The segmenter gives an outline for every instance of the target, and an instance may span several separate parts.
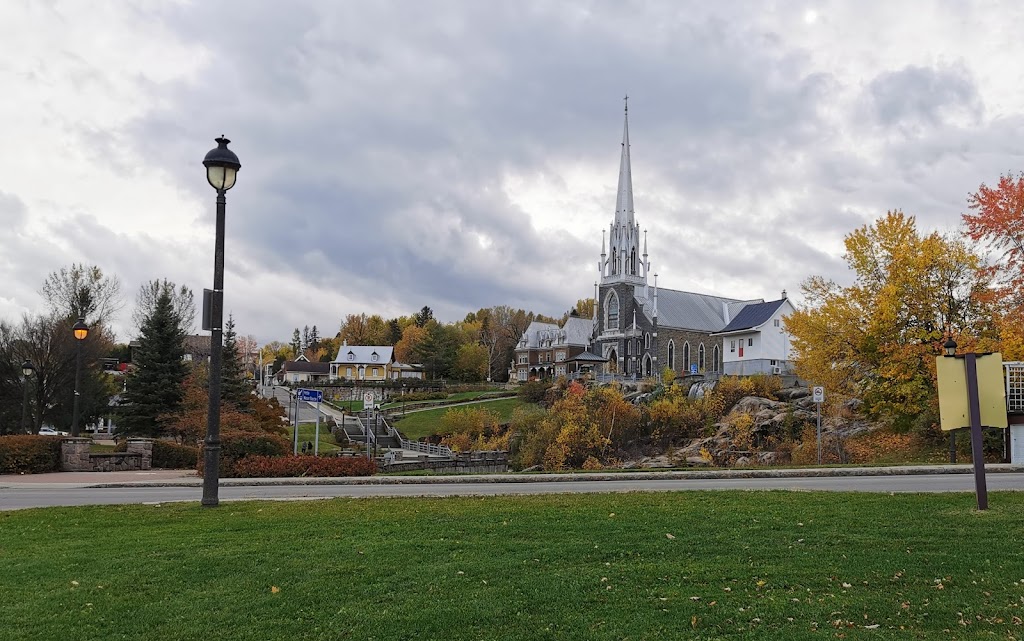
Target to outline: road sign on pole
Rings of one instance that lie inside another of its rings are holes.
[[[824,387],[820,386],[814,386],[812,389],[812,401],[816,404],[817,426],[816,432],[817,438],[817,464],[820,465],[822,457],[821,420],[820,408],[823,401],[824,403]]]
[[[318,403],[322,402],[323,394],[322,390],[306,389],[300,389],[297,390],[297,396],[298,400]]]

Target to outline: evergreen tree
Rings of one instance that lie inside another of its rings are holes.
[[[414,321],[417,327],[425,327],[433,317],[433,310],[428,306],[424,306],[421,310],[414,315]]]
[[[308,325],[303,327],[302,336],[302,341],[301,348],[303,352],[311,347],[311,342],[310,329]]]
[[[314,352],[318,350],[320,346],[320,339],[317,327],[314,323],[310,331],[308,348]]]
[[[184,392],[183,383],[187,373],[187,366],[184,360],[184,337],[183,320],[175,311],[171,295],[166,291],[162,291],[150,313],[144,317],[141,329],[140,344],[134,358],[135,372],[128,378],[121,416],[118,421],[119,431],[137,436],[158,436],[162,430],[157,418],[162,414],[177,412],[180,408]]]
[[[296,327],[294,330],[292,338],[290,345],[294,358],[298,357],[301,353],[302,346],[300,330]]]
[[[388,321],[389,345],[396,345],[402,338],[403,331],[399,321],[396,317]]]
[[[244,371],[239,353],[233,317],[230,313],[224,329],[224,343],[222,351],[221,388],[221,395],[222,401],[231,403],[241,410],[247,410],[250,406],[250,387],[245,380]]]

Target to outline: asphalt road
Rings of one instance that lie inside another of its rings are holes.
[[[969,474],[937,474],[857,477],[696,479],[633,480],[537,482],[432,483],[428,484],[408,483],[398,484],[221,486],[219,494],[222,501],[269,499],[307,499],[341,497],[449,496],[514,495],[550,493],[589,493],[600,492],[773,489],[778,490],[881,492],[974,492],[973,476]],[[29,507],[157,503],[180,501],[200,501],[201,487],[147,487],[137,488],[95,487],[51,487],[17,487],[0,490],[0,510],[24,509]],[[996,473],[987,475],[988,490],[1024,490],[1024,473]]]

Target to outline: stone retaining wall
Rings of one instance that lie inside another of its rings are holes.
[[[507,452],[500,451],[490,452],[469,452],[456,454],[455,459],[431,459],[424,456],[415,458],[393,458],[390,463],[386,462],[380,467],[383,472],[391,472],[428,470],[443,474],[472,474],[503,473],[508,472],[508,461]]]
[[[152,458],[153,440],[142,438],[128,438],[126,452],[90,453],[92,438],[66,437],[61,441],[61,470],[72,472],[95,472],[149,470],[152,466]]]

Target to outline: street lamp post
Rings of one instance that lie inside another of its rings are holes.
[[[84,318],[79,318],[76,323],[72,326],[73,335],[77,342],[76,351],[76,363],[74,393],[73,406],[73,414],[71,434],[72,437],[79,437],[80,403],[80,384],[81,372],[82,344],[89,334],[89,328],[84,321]]]
[[[222,136],[216,139],[218,146],[206,154],[203,163],[207,170],[208,183],[217,191],[216,204],[215,257],[213,292],[210,303],[211,352],[209,382],[208,426],[205,440],[203,494],[201,504],[208,507],[218,506],[219,475],[221,375],[222,363],[224,249],[226,191],[234,186],[240,165],[237,155],[228,148],[229,140]]]
[[[22,365],[22,370],[24,386],[23,405],[22,428],[22,433],[29,433],[28,422],[29,392],[29,380],[36,370],[30,360],[26,360]]]

